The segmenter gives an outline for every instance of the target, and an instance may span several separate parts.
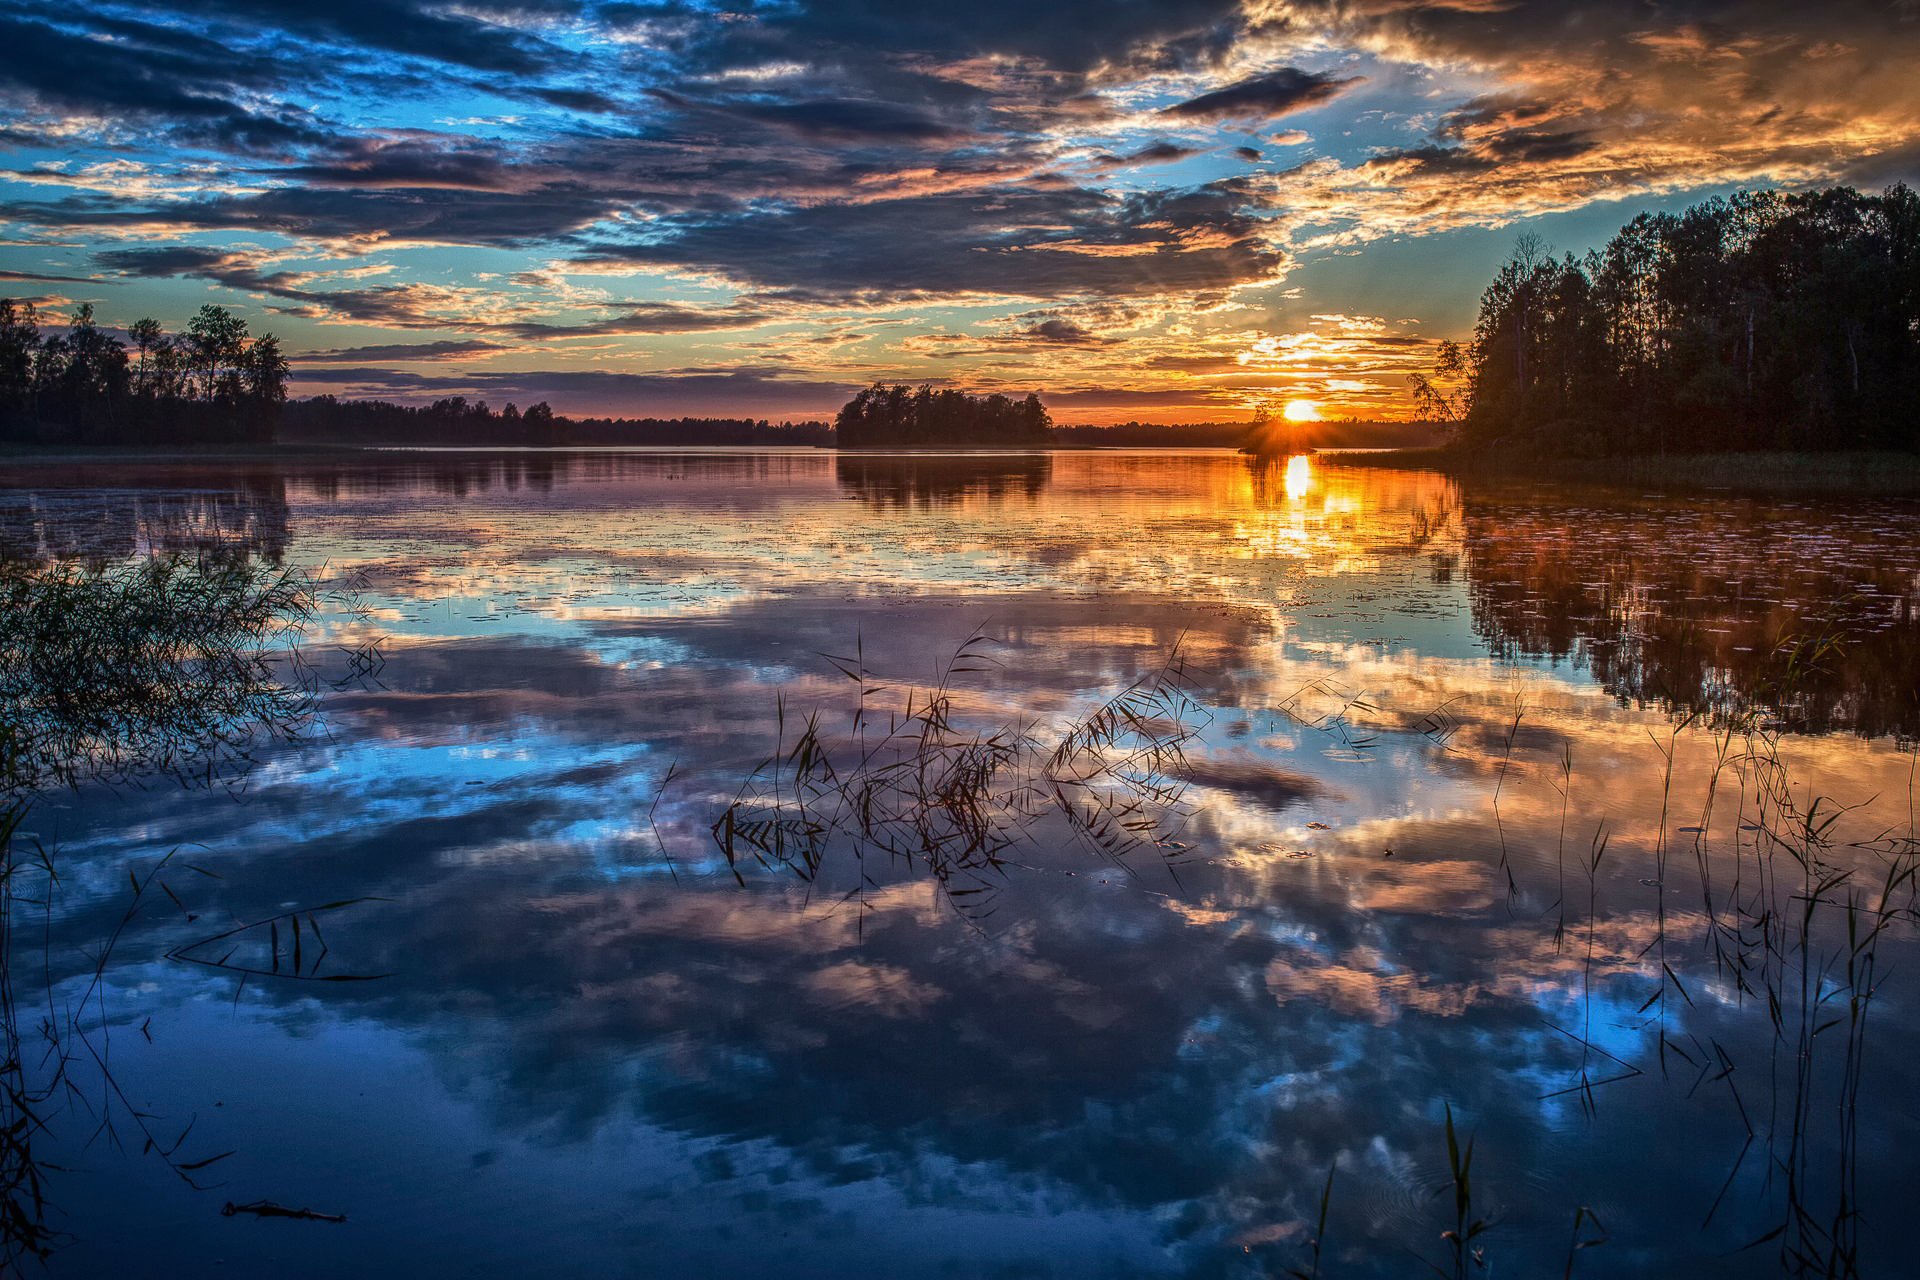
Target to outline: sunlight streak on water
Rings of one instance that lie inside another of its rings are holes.
[[[1298,500],[1304,497],[1312,486],[1313,472],[1309,456],[1302,454],[1290,458],[1287,463],[1284,484],[1287,497],[1292,500]]]

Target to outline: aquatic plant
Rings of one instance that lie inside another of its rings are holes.
[[[972,725],[954,711],[956,679],[992,664],[992,641],[976,630],[954,650],[929,688],[910,688],[882,710],[889,688],[865,663],[862,644],[849,656],[821,656],[857,687],[847,735],[829,742],[817,707],[792,720],[783,694],[776,701],[776,747],[747,777],[710,829],[736,878],[747,861],[817,879],[830,849],[840,843],[861,867],[856,897],[874,884],[865,861],[874,856],[913,864],[932,874],[950,903],[977,911],[972,900],[990,891],[1009,851],[1047,817],[1061,819],[1072,838],[1114,862],[1143,847],[1171,857],[1182,847],[1172,838],[1182,817],[1184,751],[1204,719],[1177,644],[1161,667],[1134,681],[1051,736],[1029,722]]]

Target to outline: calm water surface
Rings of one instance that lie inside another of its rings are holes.
[[[317,724],[216,787],[93,785],[41,794],[23,824],[59,868],[51,909],[13,905],[14,1032],[31,1064],[43,1016],[91,1016],[106,1067],[76,1066],[37,1140],[61,1275],[1266,1276],[1309,1267],[1329,1169],[1322,1275],[1453,1274],[1456,1201],[1445,1124],[1474,1137],[1468,1218],[1490,1275],[1588,1275],[1910,1274],[1920,1051],[1912,882],[1920,696],[1920,505],[1574,491],[1198,453],[866,457],[800,452],[399,455],[353,465],[17,467],[0,482],[0,556],[40,567],[181,552],[313,569],[330,584],[303,647],[323,678]],[[873,747],[942,686],[935,784],[911,735]],[[112,946],[97,984],[93,964],[133,900],[128,878],[179,849]],[[259,1200],[346,1216],[345,1224],[221,1212]],[[144,1146],[136,1112],[186,1166],[199,1191]],[[861,828],[858,785],[888,816]]]

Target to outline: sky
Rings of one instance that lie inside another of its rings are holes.
[[[1885,185],[1920,175],[1920,1],[1602,3],[1598,0],[1139,0],[647,3],[624,0],[152,0],[136,5],[14,0],[0,18],[0,292],[61,314],[86,301],[112,327],[149,315],[173,330],[207,302],[229,307],[295,352],[293,392],[420,401],[455,395],[587,415],[826,418],[863,383],[898,380],[1042,396],[1059,422],[1236,420],[1303,400],[1327,417],[1408,417],[1408,373],[1429,366],[1435,341],[1470,334],[1478,293],[1522,231],[1579,254],[1643,209],[1672,209],[1744,186]]]

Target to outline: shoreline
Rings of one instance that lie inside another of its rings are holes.
[[[1067,444],[948,446],[862,446],[755,444],[570,444],[537,446],[490,444],[462,445],[410,443],[372,444],[301,443],[263,445],[0,445],[0,468],[12,465],[123,465],[127,464],[367,461],[414,456],[479,455],[523,458],[538,455],[659,452],[746,453],[786,452],[797,454],[838,453],[853,456],[1003,456],[1053,453],[1132,452],[1178,453],[1235,451],[1224,445]]]

